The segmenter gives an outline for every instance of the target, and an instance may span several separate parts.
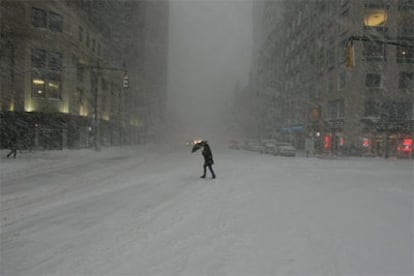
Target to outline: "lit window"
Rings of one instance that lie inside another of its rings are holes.
[[[32,70],[32,81],[31,85],[32,91],[32,97],[50,98],[57,99],[61,99],[61,74],[62,62],[63,58],[61,53],[57,52],[48,52],[42,49],[32,49],[32,68],[35,70]],[[45,66],[47,61],[47,67]]]
[[[60,99],[61,97],[61,82],[58,75],[56,76],[50,76],[48,82],[47,90],[47,94],[48,98]]]
[[[383,9],[371,9],[366,11],[364,19],[364,25],[368,27],[377,27],[384,26],[386,21],[387,21],[387,12]]]
[[[35,97],[46,97],[45,81],[44,78],[38,77],[39,76],[34,76],[32,79],[32,96]]]

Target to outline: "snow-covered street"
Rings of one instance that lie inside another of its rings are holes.
[[[43,151],[18,155],[16,159],[6,159],[3,151],[1,162],[1,275],[203,275],[414,275],[414,223],[413,162],[409,160],[392,160],[356,158],[331,159],[278,157],[251,152],[232,150],[212,143],[217,179],[200,179],[203,161],[200,152],[191,154],[189,148],[182,146],[154,145],[114,148],[105,148],[98,152],[86,150]]]

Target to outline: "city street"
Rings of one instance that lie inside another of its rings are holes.
[[[5,159],[6,151],[1,151],[1,275],[238,275],[413,275],[414,246],[413,242],[414,192],[413,162],[409,160],[364,158],[331,158],[279,157],[252,152],[227,149],[226,145],[212,143],[217,179],[200,179],[203,161],[200,152],[190,154],[190,148],[183,145],[154,145],[104,148],[100,151],[76,150],[23,152],[14,159]]]

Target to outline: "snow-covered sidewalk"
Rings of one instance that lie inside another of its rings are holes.
[[[414,256],[413,231],[414,204],[413,183],[413,162],[408,160],[390,160],[355,158],[332,160],[299,157],[293,158],[277,157],[250,152],[213,148],[218,178],[214,180],[200,180],[202,159],[199,153],[190,154],[188,148],[151,145],[139,147],[110,148],[97,152],[90,150],[28,153],[15,160],[1,160],[1,275],[285,275],[414,275],[412,260]]]

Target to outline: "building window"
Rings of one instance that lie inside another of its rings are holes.
[[[50,12],[49,15],[49,28],[51,31],[58,32],[62,32],[63,30],[63,20],[62,16],[56,13],[52,12]]]
[[[48,69],[51,70],[56,71],[60,71],[62,68],[62,54],[58,52],[49,52],[48,55]]]
[[[365,29],[373,29],[379,31],[386,31],[385,26],[388,19],[388,12],[389,6],[380,5],[376,4],[366,4],[365,6],[364,21],[363,19]]]
[[[58,32],[62,32],[63,30],[63,18],[60,14],[53,12],[51,12],[47,13],[47,11],[33,7],[32,8],[32,26],[33,26],[37,28],[44,28],[48,27],[50,31]]]
[[[338,81],[338,88],[341,90],[345,88],[346,84],[346,73],[345,71],[341,71],[339,72]]]
[[[32,49],[32,54],[31,58],[32,64],[32,68],[36,68],[39,69],[47,67],[46,66],[46,50],[40,49]]]
[[[32,10],[32,26],[39,28],[46,28],[47,19],[46,15],[46,11],[44,10],[33,7]]]
[[[82,83],[84,80],[85,69],[84,68],[82,65],[77,65],[77,81]]]
[[[366,61],[370,62],[375,61],[383,61],[385,58],[385,45],[382,43],[380,43],[372,41],[364,41],[363,44],[363,55]]]
[[[382,86],[382,76],[381,74],[373,73],[367,73],[366,78],[366,82],[365,80],[366,87],[373,88],[381,88]]]
[[[399,88],[402,89],[410,89],[414,88],[414,73],[412,72],[400,72],[399,77]]]
[[[60,74],[54,74],[50,73],[49,75],[48,73],[47,88],[47,97],[50,98],[57,99],[61,99],[61,78]]]
[[[86,47],[89,48],[90,44],[90,40],[89,33],[86,33]]]
[[[327,90],[328,94],[330,94],[334,93],[335,89],[335,81],[331,79],[328,79],[327,84]]]
[[[37,73],[33,72],[32,75],[32,97],[36,97],[45,98],[46,96],[46,81],[44,77]]]
[[[398,7],[399,11],[398,12],[397,19],[398,33],[401,35],[408,35],[413,36],[414,34],[414,23],[413,25],[414,19],[414,5],[410,6],[411,5],[403,6],[402,5]]]
[[[331,45],[327,52],[327,56],[328,68],[330,69],[334,68],[335,62],[335,56],[334,52],[335,50],[333,45]]]
[[[80,42],[84,41],[83,40],[83,29],[80,25],[78,28],[78,37]]]
[[[411,46],[400,46],[397,46],[396,61],[398,63],[414,63],[414,48]],[[407,38],[403,39],[400,39],[400,43],[403,44],[412,45],[414,42],[414,40],[411,40]]]
[[[384,26],[387,19],[387,12],[383,9],[370,9],[366,11],[364,18],[364,25],[368,27],[371,27]]]
[[[387,101],[382,104],[381,116],[382,115],[384,119],[386,119],[390,121],[397,121],[406,120],[412,118],[412,102],[403,102]]]
[[[61,99],[61,75],[59,74],[47,73],[46,75],[33,72],[32,75],[32,97],[41,98],[57,99]]]
[[[94,38],[92,40],[92,51],[95,52],[96,48],[96,42]]]
[[[32,97],[43,98],[61,99],[61,77],[62,59],[62,54],[58,52],[48,52],[42,49],[32,49],[32,58],[31,56],[33,70],[32,71]]]
[[[334,119],[343,118],[345,113],[344,102],[343,98],[338,100],[331,101],[328,103],[329,117],[330,119]]]
[[[381,103],[377,101],[371,100],[367,100],[364,105],[365,107],[365,111],[364,115],[367,117],[379,117],[381,113]]]

